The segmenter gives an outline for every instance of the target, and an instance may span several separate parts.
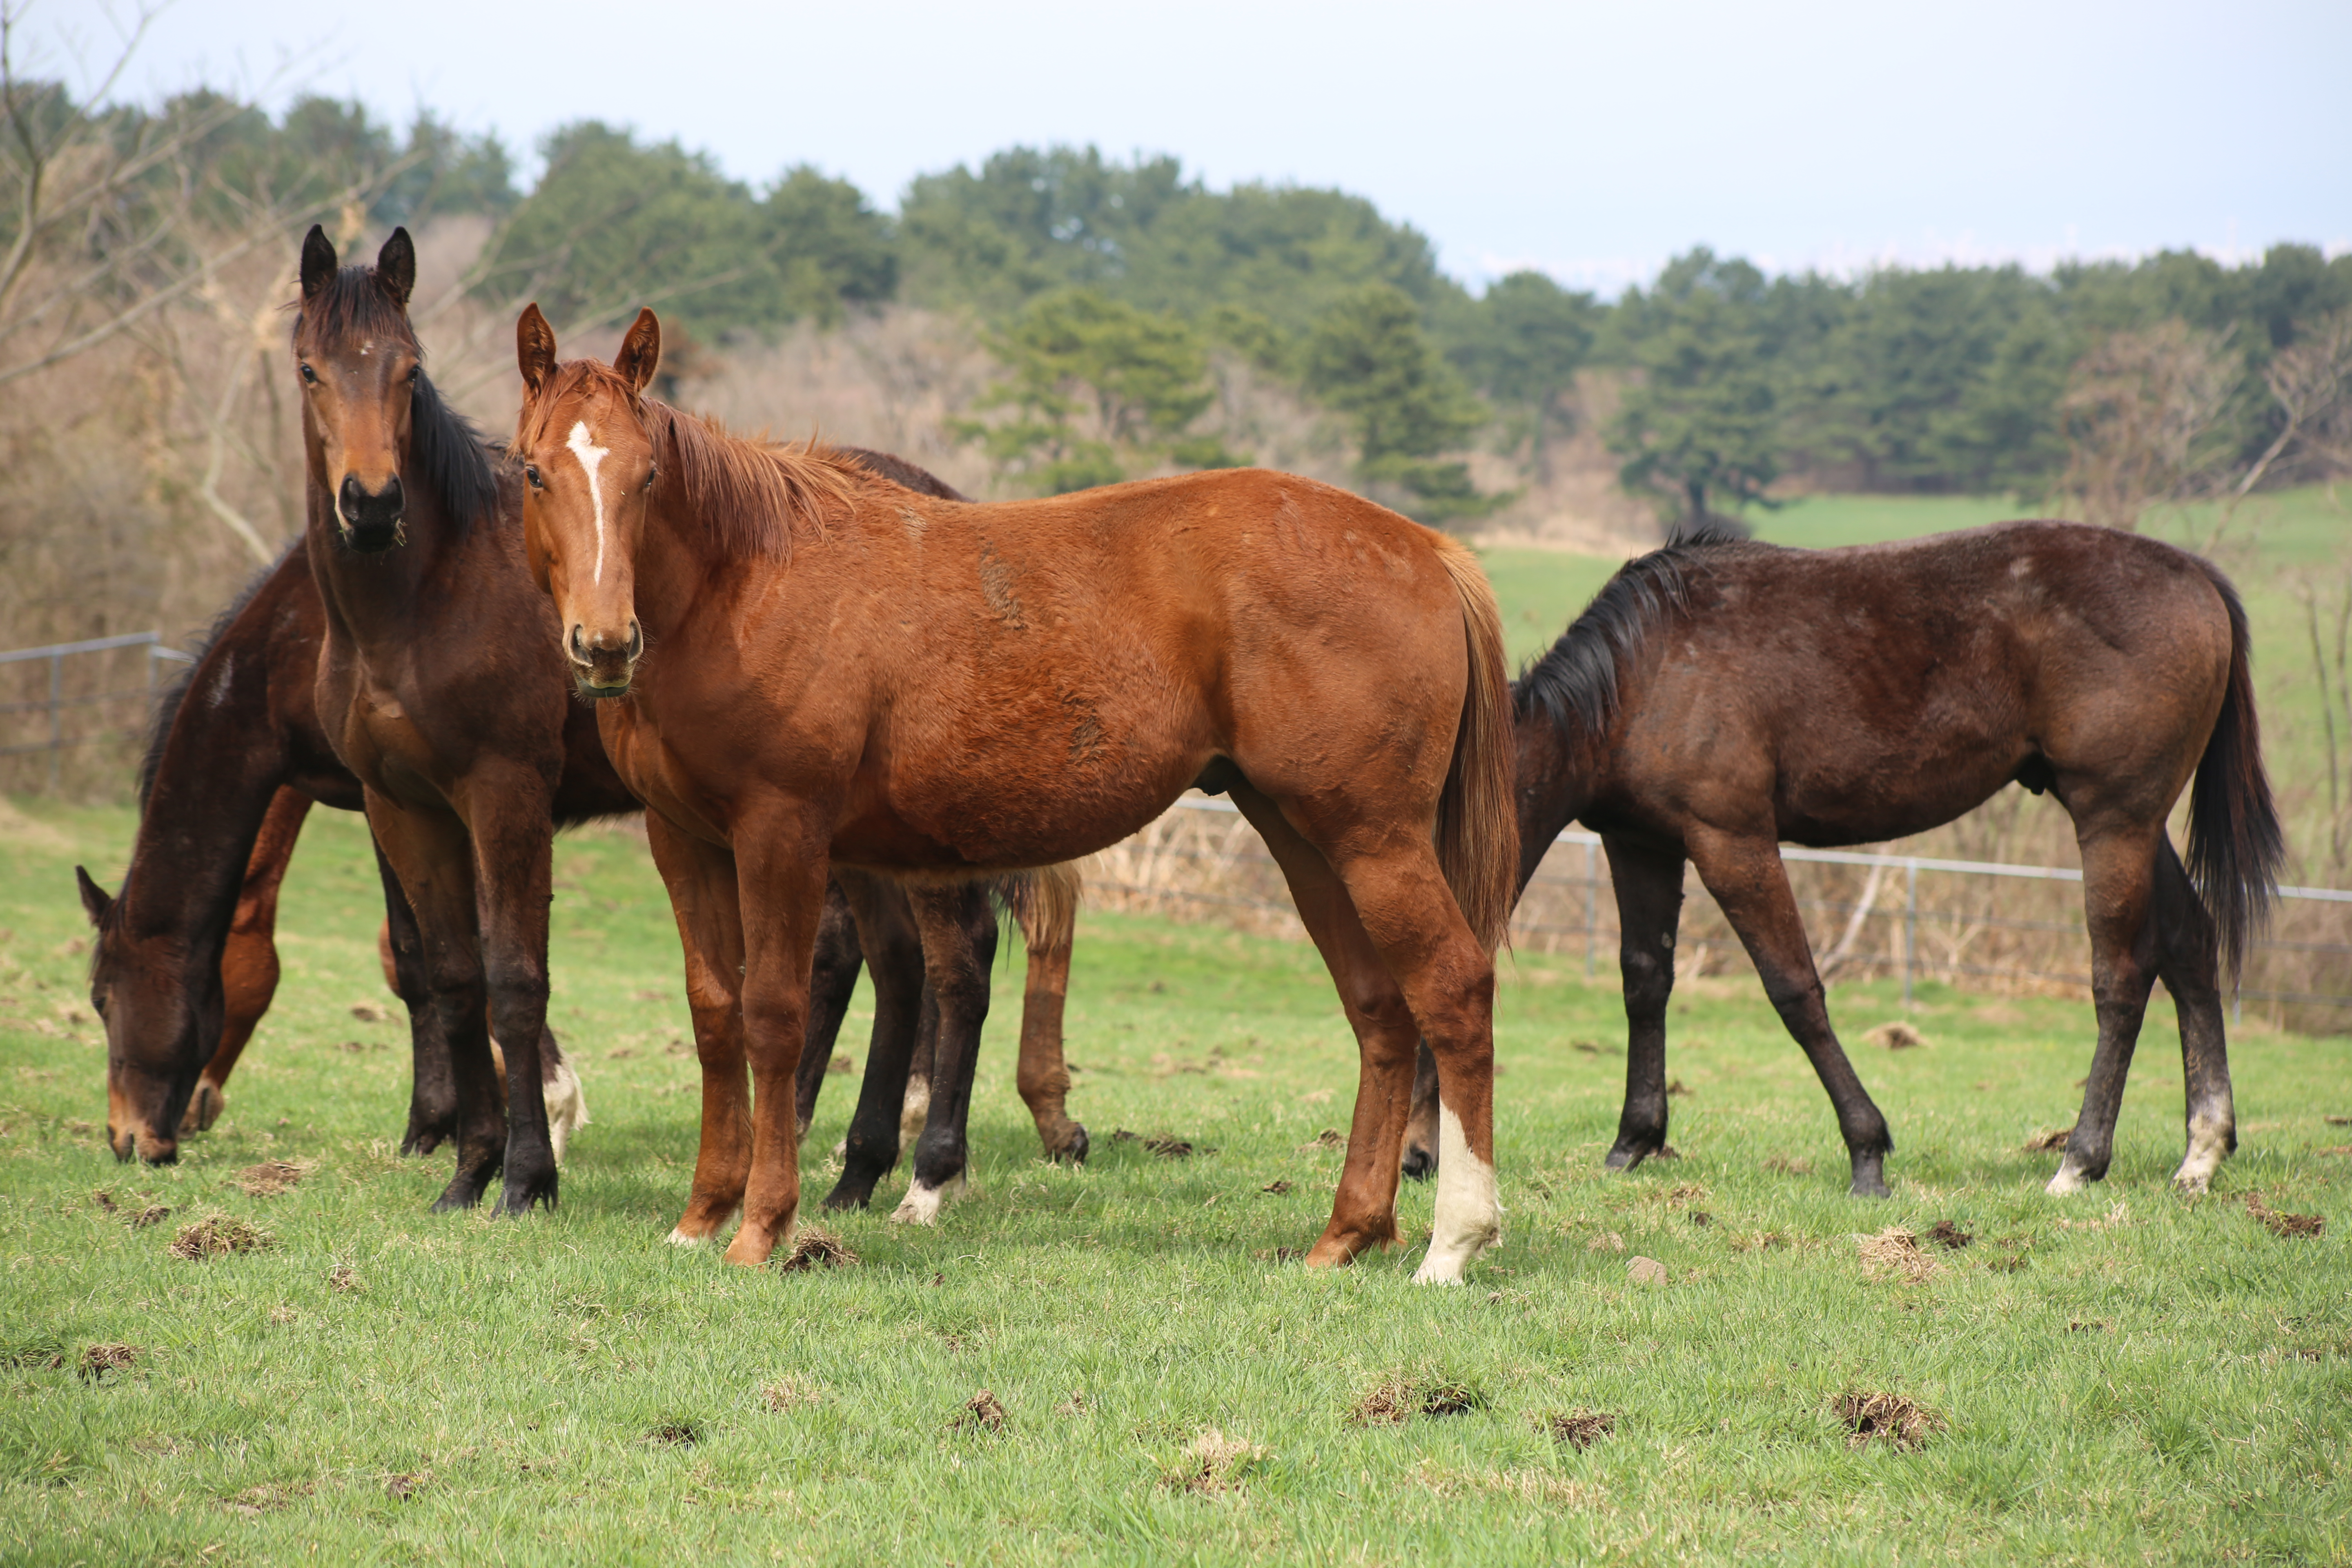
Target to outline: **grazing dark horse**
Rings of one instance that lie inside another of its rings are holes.
[[[1840,1047],[1777,845],[1843,846],[1895,839],[1950,822],[2011,781],[2053,795],[2073,817],[2083,861],[2098,1039],[2080,1115],[2049,1190],[2064,1194],[2105,1175],[2128,1067],[2153,983],[2162,978],[2180,1014],[2188,1148],[2173,1180],[2199,1192],[2236,1142],[2220,989],[2223,963],[2234,970],[2267,907],[2283,852],[2283,836],[2262,763],[2244,612],[2229,582],[2207,562],[2157,541],[2084,524],[2023,521],[1898,543],[1812,552],[1706,538],[1631,561],[1516,687],[1522,888],[1559,831],[1575,819],[1601,835],[1618,899],[1629,1044],[1626,1100],[1609,1167],[1630,1168],[1664,1145],[1667,1123],[1664,1026],[1686,858],[1742,940],[1775,1006],[1828,1089],[1851,1157],[1853,1192],[1883,1195],[1888,1129]],[[2166,833],[2168,811],[2193,778],[2187,870]]]
[[[658,321],[643,311],[613,365],[557,362],[553,334],[534,306],[517,329],[525,397],[513,451],[526,468],[525,535],[582,689],[598,697],[608,753],[641,799],[678,917],[697,1017],[740,1029],[707,1046],[705,1150],[687,1224],[740,1195],[743,1222],[726,1256],[756,1266],[791,1232],[800,1204],[793,1094],[827,869],[835,861],[905,879],[925,936],[968,908],[967,878],[1068,860],[1135,832],[1196,781],[1232,793],[1281,863],[1360,1041],[1363,1086],[1333,1216],[1307,1261],[1327,1267],[1397,1238],[1394,1201],[1417,1033],[1437,1051],[1445,1164],[1423,1279],[1450,1281],[1499,1234],[1492,1162],[1492,951],[1507,916],[1514,851],[1507,684],[1495,599],[1466,549],[1359,498],[1291,476],[1229,470],[1032,501],[970,506],[915,494],[826,450],[748,442],[644,396],[659,360]],[[935,1094],[903,1215],[925,1218],[964,1163],[952,1110]],[[940,964],[925,943],[942,1017],[940,1053],[969,1047],[956,1024],[986,993]],[[935,1083],[969,1078],[942,1060]],[[747,1060],[757,1098],[740,1104]]]

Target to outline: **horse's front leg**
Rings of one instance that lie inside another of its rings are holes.
[[[752,1085],[751,1155],[740,1229],[725,1254],[729,1263],[757,1267],[791,1236],[800,1200],[794,1077],[804,1041],[811,964],[829,875],[830,811],[817,804],[787,800],[754,803],[730,826],[740,879],[744,961],[741,1002],[743,1037]]]
[[[1665,1018],[1675,979],[1675,951],[1683,897],[1684,858],[1679,853],[1645,848],[1611,836],[1602,838],[1620,914],[1622,995],[1628,1024],[1626,1089],[1618,1136],[1604,1163],[1610,1170],[1629,1170],[1665,1148],[1669,1116],[1665,1070]]]
[[[1753,960],[1769,996],[1792,1037],[1803,1048],[1832,1100],[1850,1158],[1851,1191],[1856,1196],[1889,1196],[1884,1175],[1885,1156],[1894,1148],[1885,1121],[1861,1084],[1829,1023],[1823,988],[1811,953],[1809,941],[1773,837],[1706,830],[1688,836],[1690,859]]]
[[[549,994],[548,953],[552,842],[551,805],[545,784],[534,771],[500,769],[492,776],[467,779],[466,795],[476,870],[488,1005],[491,1031],[504,1051],[508,1102],[508,1144],[498,1215],[519,1217],[537,1205],[556,1206],[560,1178],[545,1100],[546,1064],[541,1058]]]
[[[702,1077],[702,1098],[698,1153],[688,1205],[667,1238],[674,1244],[693,1247],[713,1237],[740,1208],[751,1169],[752,1133],[740,999],[744,954],[740,917],[740,894],[734,856],[726,847],[703,842],[670,826],[657,812],[647,812],[649,847],[670,897],[683,950],[686,990]]]

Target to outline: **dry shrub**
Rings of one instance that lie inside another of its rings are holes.
[[[1353,1425],[1367,1426],[1401,1425],[1417,1416],[1442,1417],[1464,1414],[1484,1407],[1487,1401],[1475,1386],[1456,1379],[1427,1374],[1391,1373],[1381,1379],[1348,1408],[1347,1418]]]
[[[1007,1424],[1008,1416],[1004,1405],[991,1390],[983,1388],[966,1403],[951,1427],[958,1430],[983,1430],[992,1434],[1001,1433]]]
[[[1620,1234],[1612,1232],[1597,1235],[1587,1242],[1587,1250],[1593,1252],[1622,1252],[1626,1245]]]
[[[238,1217],[213,1215],[183,1228],[168,1248],[173,1256],[188,1260],[200,1260],[274,1247],[275,1237]]]
[[[821,1226],[803,1224],[798,1226],[793,1249],[776,1267],[782,1272],[807,1271],[820,1267],[827,1268],[854,1266],[862,1261],[842,1238]]]
[[[2250,1215],[2281,1238],[2315,1238],[2323,1233],[2326,1222],[2324,1216],[2314,1214],[2297,1214],[2273,1210],[2267,1205],[2258,1193],[2251,1193],[2245,1195],[2244,1205]]]
[[[1183,1447],[1181,1461],[1163,1468],[1163,1484],[1171,1489],[1199,1495],[1215,1496],[1240,1489],[1249,1472],[1268,1457],[1266,1449],[1229,1436],[1215,1428],[1206,1428]]]
[[[1541,1419],[1538,1426],[1555,1440],[1581,1452],[1613,1432],[1617,1419],[1612,1414],[1580,1409],[1568,1414],[1554,1414]]]
[[[1912,1283],[1922,1283],[1941,1272],[1941,1265],[1930,1255],[1921,1250],[1916,1235],[1904,1226],[1890,1226],[1872,1237],[1857,1237],[1858,1249],[1867,1272],[1874,1278],[1899,1278]]]
[[[139,1348],[126,1343],[114,1342],[90,1345],[84,1352],[79,1364],[79,1374],[86,1381],[100,1380],[109,1372],[128,1370],[134,1365],[142,1353]]]
[[[279,1195],[290,1190],[310,1173],[314,1166],[308,1163],[272,1161],[256,1164],[240,1173],[233,1183],[249,1196],[258,1198]]]
[[[257,1486],[245,1489],[232,1498],[224,1500],[225,1506],[232,1511],[251,1517],[277,1511],[300,1498],[309,1495],[312,1489],[310,1483],[287,1483]]]
[[[1835,1414],[1849,1431],[1848,1447],[1859,1448],[1873,1441],[1884,1441],[1901,1450],[1917,1449],[1931,1435],[1946,1428],[1946,1423],[1933,1412],[1907,1396],[1882,1392],[1847,1392],[1832,1402]]]
[[[1865,1032],[1862,1038],[1869,1045],[1889,1050],[1898,1050],[1923,1047],[1931,1044],[1929,1038],[1907,1022],[1893,1021],[1876,1026]]]
[[[796,1374],[787,1374],[770,1383],[761,1390],[761,1403],[768,1410],[780,1413],[820,1402],[823,1391],[812,1381]]]

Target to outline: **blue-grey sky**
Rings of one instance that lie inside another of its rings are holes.
[[[2118,255],[2185,246],[2236,259],[2284,238],[2352,249],[2352,5],[2344,0],[1986,0],[1924,5],[1892,0],[1685,0],[1680,4],[1299,4],[1197,0],[1177,7],[1053,2],[745,4],[688,0],[509,5],[496,0],[177,0],[156,19],[121,94],[147,99],[201,81],[261,91],[275,103],[303,89],[356,97],[402,122],[422,103],[470,130],[494,129],[524,154],[553,125],[593,115],[711,152],[730,174],[757,184],[802,161],[853,179],[887,207],[909,178],[1015,143],[1093,142],[1108,153],[1170,152],[1215,186],[1249,179],[1343,186],[1431,236],[1447,269],[1473,284],[1526,265],[1609,292],[1699,242],[1782,269]],[[94,66],[113,46],[106,0],[35,0],[26,29],[52,68]]]

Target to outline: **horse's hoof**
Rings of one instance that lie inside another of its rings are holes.
[[[434,1213],[456,1213],[473,1209],[480,1204],[488,1184],[487,1180],[461,1176],[454,1180],[429,1209]]]
[[[835,1188],[823,1202],[821,1206],[827,1211],[839,1212],[867,1209],[870,1205],[872,1195],[871,1184],[855,1188],[845,1182]]]
[[[2063,1163],[2045,1186],[2045,1192],[2050,1195],[2063,1196],[2080,1193],[2089,1185],[2089,1181],[2081,1170],[2071,1163]]]
[[[1089,1140],[1084,1125],[1073,1123],[1071,1133],[1064,1147],[1053,1156],[1056,1163],[1066,1162],[1074,1165],[1085,1164],[1090,1150]]]
[[[1415,1181],[1425,1181],[1435,1173],[1438,1164],[1437,1154],[1433,1149],[1409,1143],[1404,1154],[1402,1166],[1402,1176]]]
[[[1883,1154],[1857,1156],[1853,1165],[1850,1196],[1884,1199],[1891,1196],[1891,1192],[1883,1175]]]
[[[1637,1167],[1661,1145],[1656,1143],[1621,1139],[1610,1151],[1604,1161],[1605,1168],[1613,1171],[1627,1171]]]
[[[510,1181],[506,1184],[493,1215],[500,1218],[520,1218],[527,1216],[533,1207],[543,1206],[551,1211],[558,1205],[558,1184],[551,1174],[542,1181],[523,1183]]]
[[[208,1081],[200,1081],[184,1115],[181,1131],[184,1134],[208,1131],[225,1109],[225,1095],[218,1086]]]
[[[681,1228],[674,1227],[666,1239],[669,1246],[690,1248],[700,1247],[709,1237],[703,1236],[689,1235]]]
[[[901,1203],[889,1217],[893,1223],[936,1226],[944,1203],[947,1190],[943,1187],[928,1186],[919,1181],[912,1185]]]

